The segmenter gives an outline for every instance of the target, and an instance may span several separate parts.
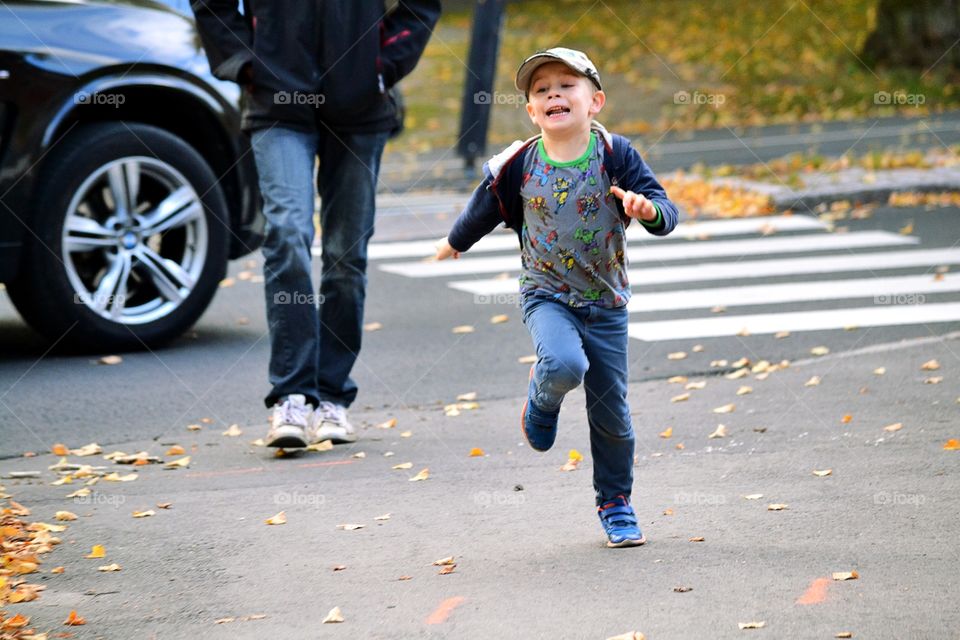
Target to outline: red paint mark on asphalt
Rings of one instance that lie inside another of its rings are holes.
[[[804,605],[817,604],[821,603],[826,600],[828,586],[831,581],[829,578],[821,577],[812,581],[810,585],[801,597],[797,599],[796,604]]]
[[[185,475],[189,478],[205,478],[256,473],[266,471],[265,467],[233,469],[218,471],[192,472]],[[339,460],[334,461],[303,463],[296,465],[297,467],[308,468],[352,464],[354,460]],[[279,465],[276,467],[270,469],[274,471],[282,469]]]
[[[461,596],[455,596],[444,600],[440,604],[426,619],[426,624],[441,624],[446,620],[454,609],[465,601],[465,598]]]

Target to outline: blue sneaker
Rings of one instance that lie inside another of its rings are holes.
[[[559,411],[550,413],[538,409],[533,402],[534,384],[533,380],[534,366],[530,370],[528,396],[522,410],[521,419],[521,430],[526,441],[531,448],[540,452],[545,452],[553,446],[556,438]]]
[[[634,510],[622,495],[598,507],[598,514],[602,525],[608,537],[607,547],[615,547],[639,546],[647,542],[639,527]]]

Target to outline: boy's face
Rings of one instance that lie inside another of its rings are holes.
[[[605,104],[605,94],[596,88],[589,79],[577,73],[561,62],[549,62],[538,67],[531,78],[526,108],[531,119],[544,133],[560,134],[585,129]]]

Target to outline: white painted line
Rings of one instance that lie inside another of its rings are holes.
[[[919,242],[917,238],[884,231],[866,231],[861,232],[838,234],[817,234],[721,241],[715,242],[707,241],[678,244],[628,247],[628,261],[636,263],[662,262],[710,257],[749,257],[753,255],[817,251],[826,251],[915,244]],[[519,253],[515,255],[476,258],[464,257],[458,260],[449,260],[441,262],[406,262],[381,265],[380,269],[387,272],[414,278],[434,277],[520,270]]]
[[[640,291],[645,283],[658,284],[761,278],[786,275],[818,274],[863,271],[879,271],[903,268],[928,267],[951,264],[960,264],[960,249],[949,248],[867,253],[852,255],[831,255],[781,259],[707,263],[638,269],[631,269],[628,274],[634,293]],[[517,277],[504,279],[485,279],[453,281],[448,284],[451,288],[478,295],[498,295],[518,292]]]
[[[960,274],[948,274],[942,280],[936,281],[933,274],[882,278],[880,277],[840,280],[809,281],[749,286],[725,287],[635,294],[627,305],[630,312],[642,312],[705,308],[716,306],[729,307],[781,303],[875,297],[881,303],[885,298],[888,304],[916,304],[924,294],[937,293],[951,293],[960,291]]]
[[[628,331],[631,338],[649,342],[710,337],[735,336],[745,330],[752,334],[767,334],[783,331],[795,332],[839,329],[850,326],[870,327],[952,322],[960,322],[960,302],[954,303],[910,305],[875,305],[868,307],[798,312],[686,319],[630,323]]]
[[[670,236],[654,236],[635,223],[628,226],[626,234],[628,241],[643,241],[660,242],[679,239],[688,240],[704,236],[708,237],[758,233],[766,229],[776,232],[823,230],[827,226],[818,219],[803,215],[721,220],[691,221],[680,223]],[[368,248],[368,257],[372,260],[403,258],[424,258],[434,255],[437,239],[396,242],[371,243]],[[469,255],[488,252],[519,250],[519,243],[516,234],[511,231],[491,234],[478,241],[469,251]],[[321,254],[319,247],[314,247],[313,254],[317,256]]]

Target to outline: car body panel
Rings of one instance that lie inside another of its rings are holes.
[[[240,87],[213,78],[192,20],[160,4],[146,1],[102,2],[73,2],[38,0],[12,0],[0,6],[0,136],[0,281],[15,277],[19,247],[30,230],[30,200],[45,157],[72,128],[85,122],[112,119],[139,121],[162,126],[165,108],[175,103],[179,130],[190,143],[191,127],[206,141],[201,151],[221,181],[231,212],[233,232],[230,257],[239,257],[260,246],[263,224],[260,213],[255,171],[247,137],[240,132]]]

